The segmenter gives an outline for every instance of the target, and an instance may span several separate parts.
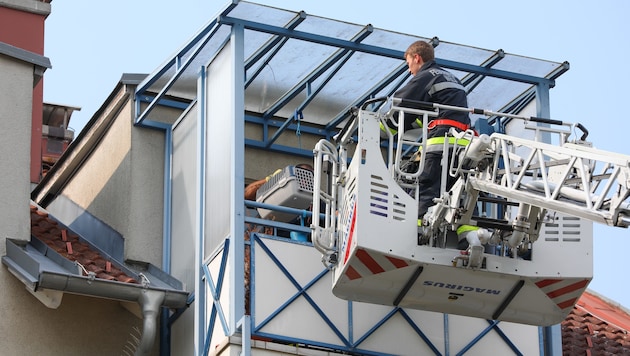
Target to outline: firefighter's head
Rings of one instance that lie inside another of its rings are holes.
[[[424,41],[416,41],[409,46],[405,53],[405,59],[407,63],[409,70],[412,75],[416,75],[416,74],[424,63],[435,59],[434,50],[432,44]]]

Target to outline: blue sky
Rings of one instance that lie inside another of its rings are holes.
[[[427,37],[437,36],[442,40],[493,50],[502,49],[509,53],[560,62],[568,61],[572,68],[560,77],[551,91],[551,114],[553,119],[581,123],[590,131],[589,139],[598,148],[630,155],[630,147],[626,125],[630,120],[624,105],[629,102],[630,66],[626,63],[630,57],[630,0],[602,0],[595,2],[534,0],[526,1],[485,0],[469,1],[443,0],[439,2],[401,1],[373,2],[354,0],[324,0],[312,1],[262,0],[258,3],[359,24],[371,24],[375,27]],[[79,131],[92,116],[116,85],[123,73],[151,73],[224,7],[229,1],[180,0],[176,1],[118,0],[97,3],[83,0],[52,1],[52,12],[46,22],[45,55],[51,60],[52,68],[45,72],[44,101],[81,107],[73,116],[70,126]],[[630,294],[626,285],[628,267],[624,264],[630,255],[630,230],[595,224],[594,277],[589,288],[630,309]]]

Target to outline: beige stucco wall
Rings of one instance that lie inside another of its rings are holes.
[[[4,266],[0,271],[0,278],[3,290],[0,294],[0,342],[0,355],[42,355],[79,356],[90,355],[97,356],[122,355],[126,344],[134,340],[132,336],[139,337],[138,330],[142,330],[142,320],[124,308],[119,302],[75,295],[65,294],[58,309],[49,309],[41,303],[25,289],[24,284],[10,274]]]
[[[288,165],[295,165],[301,163],[306,163],[313,164],[313,157],[307,157],[295,156],[288,154],[276,152],[272,152],[256,148],[245,147],[245,175],[246,183],[255,180],[263,178],[274,172],[277,168],[282,168]],[[297,148],[301,148],[308,151],[312,150],[321,137],[307,134],[301,134],[299,138],[294,131],[288,130],[280,135],[274,144]],[[245,137],[250,139],[263,140],[262,126],[246,123],[245,128]],[[275,131],[270,129],[269,137],[272,137]]]
[[[116,230],[123,226],[129,215],[130,208],[129,201],[131,178],[129,154],[131,142],[131,128],[128,120],[120,119],[115,119],[97,147],[84,163],[80,170],[65,187],[61,194],[65,196]],[[125,104],[118,117],[129,116],[130,104]]]
[[[164,168],[164,131],[133,126],[133,103],[130,99],[126,101],[120,111],[114,111],[111,124],[98,146],[85,162],[81,169],[63,190],[61,194],[105,223],[121,234],[125,240],[125,259],[144,261],[162,267]],[[152,120],[175,122],[181,111],[176,109],[158,108],[153,111]]]
[[[30,192],[30,153],[33,87],[33,65],[0,54],[0,133],[3,137],[0,141],[0,152],[3,152],[2,163],[2,173],[0,177],[0,223],[2,229],[0,253],[4,256],[5,248],[4,238],[8,237],[27,241],[30,237],[30,216],[28,199]]]
[[[66,356],[99,355],[118,355],[122,353],[126,345],[139,335],[138,330],[142,330],[142,321],[116,301],[65,294],[62,298],[60,306],[56,309],[49,309],[27,290],[24,284],[9,272],[5,265],[0,265],[0,283],[2,290],[0,297],[0,355],[62,355]],[[0,55],[0,131],[2,135],[0,150],[4,155],[2,160],[3,172],[0,176],[0,224],[3,233],[0,237],[0,256],[6,255],[6,238],[30,240],[30,212],[29,207],[30,185],[29,172],[33,91],[33,65]]]
[[[125,255],[127,259],[147,261],[162,268],[162,244],[163,240],[164,206],[165,135],[163,131],[145,128],[131,128],[131,135],[132,149],[130,155],[131,174],[130,209],[129,219],[124,232],[126,237]],[[183,110],[172,108],[158,107],[151,112],[149,118],[153,121],[172,124],[181,116]],[[131,124],[133,115],[128,118]]]

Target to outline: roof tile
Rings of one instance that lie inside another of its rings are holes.
[[[60,226],[58,222],[49,217],[47,213],[39,209],[35,206],[31,204],[31,235],[45,244],[70,261],[78,262],[88,272],[93,272],[96,278],[127,283],[139,283],[132,277],[127,275],[120,269],[113,266],[112,262],[98,252],[87,243],[81,240],[78,235],[64,226]]]
[[[628,330],[630,326],[630,316],[625,309],[606,300],[587,290],[582,296],[574,307],[572,311],[561,324],[562,333],[563,355],[630,355],[630,340],[628,336]]]

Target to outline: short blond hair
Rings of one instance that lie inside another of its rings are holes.
[[[418,54],[422,59],[425,62],[432,60],[434,60],[435,56],[434,51],[432,44],[424,41],[419,40],[411,44],[408,48],[405,53],[405,58],[410,55]]]

